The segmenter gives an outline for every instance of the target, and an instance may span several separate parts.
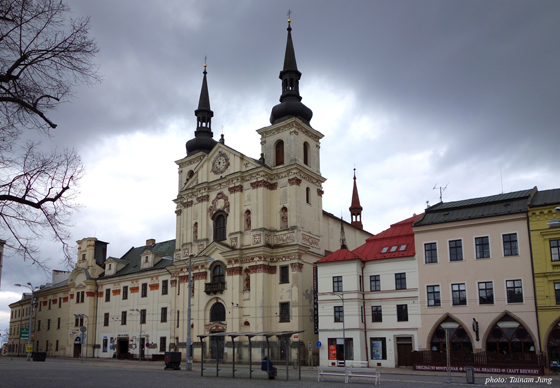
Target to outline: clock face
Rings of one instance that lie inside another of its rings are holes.
[[[224,152],[220,151],[214,159],[212,163],[212,172],[217,175],[221,174],[226,171],[229,166],[229,157]]]

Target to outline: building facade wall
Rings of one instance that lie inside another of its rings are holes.
[[[507,314],[525,327],[534,342],[534,350],[539,350],[538,331],[536,319],[535,300],[531,261],[531,256],[526,213],[513,215],[493,217],[464,221],[451,222],[414,228],[416,249],[418,259],[419,287],[422,325],[418,332],[418,350],[431,350],[430,342],[438,325],[449,316],[462,326],[469,338],[474,351],[487,350],[486,341],[493,327],[503,315]],[[506,286],[508,280],[520,280],[522,284],[523,302],[508,302]],[[479,296],[479,286],[480,282],[492,282],[493,290],[493,303],[482,305]],[[488,237],[490,258],[476,258],[475,238]],[[503,237],[507,234],[517,235],[518,254],[505,255]],[[453,305],[453,285],[466,285],[466,304]],[[429,306],[427,286],[440,286],[440,306]],[[457,240],[461,240],[463,260],[451,261],[449,243]],[[426,263],[426,244],[433,244],[437,245],[437,263]],[[473,318],[479,323],[479,339],[478,341],[472,327]]]
[[[559,361],[557,340],[551,337],[552,332],[560,330],[560,298],[556,296],[560,294],[560,273],[560,260],[551,254],[557,252],[555,247],[560,241],[560,228],[551,228],[547,223],[560,216],[554,210],[559,204],[529,209],[529,225],[531,236],[531,245],[534,270],[537,305],[541,344],[549,362]]]

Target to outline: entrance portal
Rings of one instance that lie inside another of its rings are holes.
[[[412,350],[412,337],[396,337],[397,347],[397,362],[398,362],[397,366],[402,367],[400,366],[405,366],[405,367],[413,365],[411,357]]]
[[[125,338],[118,338],[117,347],[117,358],[120,359],[128,359],[128,350],[129,342],[128,337],[123,337]]]
[[[548,358],[549,366],[556,368],[560,366],[560,321],[550,333],[547,340]]]

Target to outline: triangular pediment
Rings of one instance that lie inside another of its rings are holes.
[[[204,154],[198,159],[192,159],[192,161],[198,161],[189,165],[178,162],[179,166],[184,166],[187,175],[192,174],[190,178],[184,180],[184,184],[180,191],[188,190],[203,182],[210,182],[221,179],[226,176],[254,169],[262,166],[258,161],[246,155],[223,144],[218,143],[209,154]]]

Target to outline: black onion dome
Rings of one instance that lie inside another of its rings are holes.
[[[289,24],[287,30],[288,32],[284,63],[284,67],[279,76],[282,81],[282,94],[280,98],[280,104],[273,107],[270,118],[271,124],[275,124],[286,120],[293,117],[297,117],[310,126],[310,121],[313,115],[312,111],[301,102],[302,98],[299,93],[299,81],[302,74],[298,71],[291,33],[291,20],[287,20]]]
[[[213,138],[213,133],[211,130],[211,119],[213,116],[213,112],[210,108],[210,104],[206,73],[207,75],[206,64],[204,66],[203,79],[198,109],[194,112],[197,119],[197,128],[195,132],[195,137],[186,143],[187,157],[198,152],[202,152],[209,153],[217,143]]]

